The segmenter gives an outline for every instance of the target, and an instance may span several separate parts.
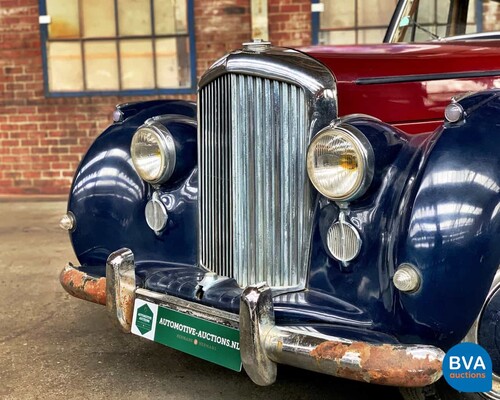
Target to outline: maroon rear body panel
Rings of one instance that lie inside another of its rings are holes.
[[[445,106],[450,102],[451,97],[475,91],[491,88],[500,88],[500,40],[480,40],[464,42],[436,42],[417,44],[387,44],[358,46],[315,46],[299,49],[327,65],[335,76],[338,83],[339,115],[362,113],[373,115],[410,133],[418,133],[431,131],[441,123]]]

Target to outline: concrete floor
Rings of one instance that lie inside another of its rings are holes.
[[[315,399],[350,400],[380,398],[387,400],[401,400],[396,389],[338,379],[284,366],[280,367],[277,382],[269,387],[258,387],[251,382],[244,372],[236,373],[138,337],[121,333],[109,320],[104,307],[73,298],[62,289],[58,280],[59,273],[67,261],[77,263],[67,236],[58,226],[59,217],[65,212],[65,202],[4,201],[0,205],[0,399],[152,399],[156,398],[181,400],[186,399]]]

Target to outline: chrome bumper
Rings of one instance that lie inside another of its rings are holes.
[[[269,385],[275,382],[277,373],[277,364],[285,364],[343,378],[377,384],[404,387],[417,387],[432,384],[441,377],[444,352],[437,347],[424,345],[407,345],[377,344],[324,335],[314,331],[300,330],[296,327],[277,326],[275,322],[271,289],[264,283],[249,286],[242,292],[239,316],[194,303],[135,287],[134,258],[131,250],[123,249],[112,254],[108,260],[106,272],[106,305],[112,317],[125,332],[130,332],[133,312],[134,301],[136,296],[159,303],[176,303],[176,307],[210,320],[226,318],[228,323],[238,324],[240,333],[240,346],[242,365],[249,376],[257,385]]]

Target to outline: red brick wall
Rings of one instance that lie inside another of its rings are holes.
[[[38,0],[0,0],[0,194],[67,194],[75,170],[79,161],[96,136],[109,124],[114,106],[118,103],[140,99],[136,97],[99,97],[45,98],[43,88],[43,72],[38,20]],[[197,53],[197,68],[198,76],[218,58],[229,51],[240,47],[242,42],[248,41],[251,35],[250,0],[195,0],[195,30]],[[310,14],[310,0],[269,0],[270,39],[275,45],[294,46],[311,44]],[[170,96],[177,98],[195,98],[191,96]]]
[[[311,21],[311,1],[297,0],[268,0],[269,36],[274,45],[289,47],[293,47],[307,45],[311,44],[312,40]]]
[[[197,65],[198,75],[201,75],[216,59],[230,51],[241,47],[241,43],[249,41],[251,35],[250,4],[250,0],[209,0],[195,1],[195,27],[197,50]]]
[[[500,6],[498,3],[491,1],[487,1],[483,3],[484,13],[485,17],[483,17],[483,25],[484,31],[494,31],[498,30],[498,22],[500,19]]]

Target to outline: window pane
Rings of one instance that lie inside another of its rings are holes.
[[[83,32],[85,37],[113,37],[116,35],[115,22],[115,13],[114,0],[86,0],[82,2],[83,16]]]
[[[437,22],[441,24],[447,24],[449,11],[450,3],[449,1],[437,0],[433,0],[436,2],[437,16]],[[471,1],[472,4],[475,1]]]
[[[358,43],[361,44],[371,44],[382,43],[386,30],[384,29],[366,29],[364,30],[359,30],[358,33]]]
[[[437,36],[441,37],[445,37],[446,35],[447,26],[445,25],[441,25],[436,28],[436,32]]]
[[[119,31],[121,36],[127,36],[150,35],[152,34],[150,0],[118,0]]]
[[[160,39],[156,41],[156,51],[157,73],[158,86],[163,88],[174,87],[179,87],[179,68],[177,54],[177,44],[175,38],[170,38],[168,39]]]
[[[435,20],[435,0],[420,0],[418,8],[418,23],[421,24],[429,24],[434,22]]]
[[[185,37],[176,38],[160,39],[156,40],[156,51],[157,77],[158,87],[162,88],[191,87],[189,48],[189,40]]]
[[[49,85],[50,91],[83,91],[83,86],[82,60],[80,43],[68,42],[47,42]]]
[[[155,16],[155,33],[158,35],[180,33],[187,33],[187,11],[186,0],[155,0],[154,6]]]
[[[188,33],[188,23],[187,19],[188,15],[187,8],[187,0],[176,0],[175,9],[176,33]]]
[[[356,36],[354,30],[346,30],[344,31],[325,31],[320,33],[320,43],[331,44],[356,44]]]
[[[191,87],[191,70],[190,47],[190,41],[188,37],[177,37],[177,52],[179,67],[179,87]]]
[[[366,0],[360,1],[358,0],[358,26],[387,26],[393,13],[396,1],[392,0],[388,1],[389,0]]]
[[[85,42],[85,48],[86,76],[87,88],[90,90],[118,90],[118,73],[117,54],[116,43],[111,41],[98,41],[96,42]]]
[[[47,14],[51,16],[51,22],[48,26],[49,39],[64,38],[76,38],[80,36],[78,5],[78,0],[47,0]]]
[[[354,27],[355,23],[355,0],[331,0],[324,2],[324,11],[321,15],[320,20],[321,29],[348,27]]]
[[[120,44],[120,49],[122,88],[125,89],[141,89],[154,88],[154,70],[153,63],[152,40],[123,40]]]

